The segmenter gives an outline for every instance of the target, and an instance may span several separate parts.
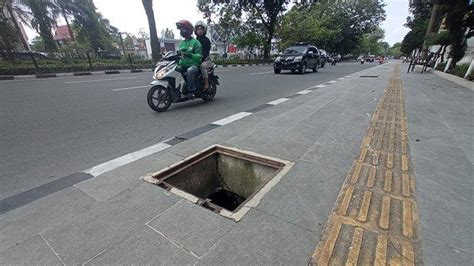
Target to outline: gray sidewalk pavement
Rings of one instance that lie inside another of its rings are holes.
[[[312,254],[369,125],[371,117],[392,73],[393,62],[361,71],[353,76],[310,92],[172,146],[167,149],[5,213],[0,216],[0,264],[161,264],[165,265],[212,264],[278,264],[307,265]],[[421,219],[423,251],[426,265],[469,265],[472,261],[472,216],[473,102],[474,92],[460,87],[431,74],[413,74],[403,74],[407,114],[409,121],[410,139]],[[236,222],[205,209],[159,187],[143,181],[140,178],[186,158],[213,144],[235,147],[294,162],[290,171],[240,221]]]
[[[405,102],[409,123],[409,131],[411,152],[417,186],[417,197],[419,208],[423,251],[426,265],[472,265],[474,258],[474,227],[472,223],[474,219],[473,197],[474,189],[473,169],[474,155],[474,91],[432,74],[409,73],[402,76],[404,82],[405,96]]]

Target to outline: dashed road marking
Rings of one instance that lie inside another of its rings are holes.
[[[66,84],[85,83],[96,82],[108,81],[121,80],[128,80],[135,79],[138,77],[128,77],[124,78],[116,78],[106,79],[88,80],[75,81],[63,82]]]
[[[275,100],[267,103],[267,104],[272,105],[277,105],[290,100],[289,98],[282,98]]]
[[[142,85],[144,86],[138,86],[132,87],[122,88],[114,89],[111,91],[119,91],[130,90],[142,88],[150,87],[150,85]]]
[[[223,126],[233,122],[241,119],[252,114],[253,113],[245,112],[241,112],[236,114],[235,114],[219,120],[212,123],[211,124]]]

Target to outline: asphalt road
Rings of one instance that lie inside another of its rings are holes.
[[[334,67],[327,66],[315,74],[308,71],[305,75],[293,74],[285,72],[276,76],[270,66],[223,68],[216,70],[221,82],[215,101],[208,103],[199,100],[172,105],[166,113],[156,113],[147,106],[146,99],[151,73],[122,74],[21,81],[0,81],[0,135],[1,139],[0,146],[0,199],[5,198],[55,180],[68,175],[88,169],[96,165],[149,146],[161,141],[236,113],[244,111],[268,102],[375,65],[375,64],[341,63]]]

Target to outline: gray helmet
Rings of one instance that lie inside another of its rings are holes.
[[[198,23],[197,21],[194,27],[195,34],[197,35],[196,30],[198,26],[199,26],[203,27],[204,31],[204,35],[208,34],[207,33],[207,27],[206,23],[202,21],[198,21]]]

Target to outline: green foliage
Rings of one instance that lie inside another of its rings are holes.
[[[28,14],[28,25],[37,31],[43,40],[44,42],[45,49],[52,52],[57,51],[58,48],[56,43],[53,38],[52,31],[53,27],[57,24],[55,20],[57,16],[56,10],[56,6],[52,0],[19,0],[15,2],[22,7],[27,8],[29,12],[23,14]]]
[[[357,47],[353,52],[354,54],[359,55],[378,55],[385,54],[389,47],[388,43],[380,41],[384,38],[384,31],[378,27],[374,32],[363,35]]]
[[[441,32],[431,35],[427,40],[427,44],[430,45],[449,45],[451,41],[451,36],[448,31],[441,31]]]
[[[113,39],[110,33],[114,31],[113,30],[105,19],[100,14],[96,12],[96,8],[92,0],[75,0],[75,8],[72,12],[74,17],[74,28],[77,33],[77,41],[85,45],[88,45],[90,49],[96,52],[101,49],[104,50],[113,50],[114,48],[112,44]]]
[[[403,53],[410,56],[413,50],[421,48],[423,44],[423,38],[420,38],[418,32],[414,30],[410,30],[405,36],[402,42],[401,49],[402,53]]]
[[[310,8],[301,8],[295,7],[285,14],[278,32],[278,35],[281,40],[279,44],[280,51],[297,42],[308,42],[316,45],[321,48],[327,48],[327,49],[338,41],[339,33],[340,35],[342,29],[331,27],[332,20],[327,17],[318,18],[319,9],[314,6]]]
[[[449,40],[450,40],[449,44],[451,45],[450,56],[453,60],[452,66],[449,68],[454,68],[459,60],[464,56],[467,45],[466,44],[467,37],[472,34],[474,26],[473,21],[474,4],[469,4],[468,0],[438,0],[442,6],[442,11],[446,12],[446,26],[450,36]],[[467,36],[465,34],[468,28],[471,30],[468,32]]]
[[[445,63],[439,63],[436,68],[436,70],[440,71],[444,71],[444,70],[446,66],[447,62],[443,62]]]
[[[130,65],[128,59],[103,59],[91,58],[92,68],[90,67],[88,59],[83,56],[82,58],[74,58],[48,59],[36,60],[39,67],[39,71],[36,70],[32,60],[23,60],[12,62],[8,62],[0,61],[0,75],[28,75],[40,73],[52,73],[75,72],[86,71],[107,70],[130,69]],[[141,60],[133,57],[132,63],[133,69],[149,69],[153,68],[153,64],[152,60]]]
[[[30,46],[31,50],[41,52],[45,52],[46,50],[45,46],[44,41],[41,37],[37,36],[33,39],[32,38],[31,44]]]
[[[403,45],[399,42],[397,43],[396,43],[391,47],[388,49],[387,54],[388,55],[393,56],[395,58],[399,58],[403,53],[401,51],[401,45]]]
[[[216,24],[216,30],[224,43],[236,37],[239,32],[239,27],[243,24],[251,25],[252,30],[256,32],[261,32],[264,40],[263,45],[265,59],[270,57],[271,42],[275,34],[276,29],[282,15],[290,1],[286,0],[245,1],[243,1],[198,1],[198,7],[205,16],[209,22]],[[242,17],[242,12],[246,14],[245,21]],[[213,19],[214,15],[218,19]]]
[[[0,51],[3,50],[9,51],[14,50],[14,49],[19,43],[18,35],[15,34],[15,30],[13,26],[5,19],[1,18],[3,19],[0,19]]]
[[[470,65],[470,63],[466,63],[462,64],[459,64],[457,65],[453,68],[448,71],[451,74],[455,75],[459,77],[464,78],[465,75]],[[471,72],[471,80],[473,74]]]
[[[360,43],[365,34],[372,33],[378,28],[379,23],[385,19],[384,4],[377,1],[362,0],[339,3],[331,1],[321,1],[316,3],[305,5],[296,5],[285,15],[278,31],[278,35],[281,40],[281,45],[283,49],[292,43],[302,41],[307,41],[325,49],[343,54],[351,53]]]

